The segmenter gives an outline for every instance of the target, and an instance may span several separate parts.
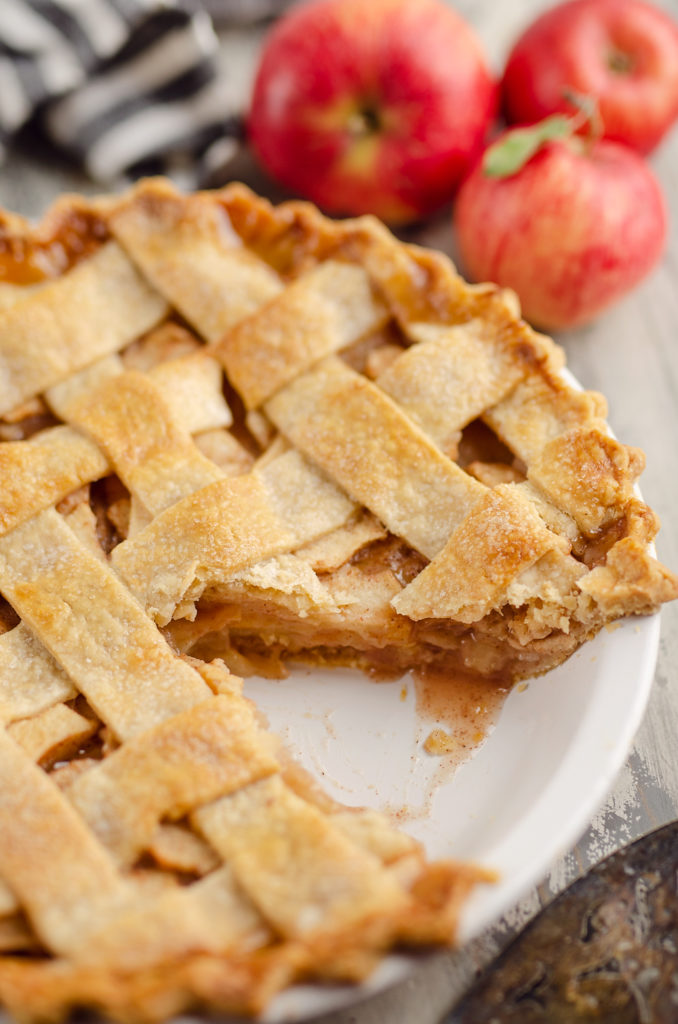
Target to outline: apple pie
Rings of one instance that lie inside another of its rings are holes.
[[[239,185],[187,197],[154,179],[118,199],[63,197],[36,228],[8,213],[0,221],[0,1002],[24,1021],[56,1021],[81,1006],[123,1021],[158,1021],[189,1009],[257,1014],[278,990],[300,979],[362,979],[389,948],[452,942],[460,905],[484,873],[470,865],[427,861],[419,845],[374,811],[338,806],[296,766],[242,694],[243,674],[284,675],[287,661],[355,666],[379,675],[397,675],[414,666],[484,677],[509,683],[555,667],[605,624],[628,614],[647,615],[678,594],[678,581],[651,556],[657,518],[633,491],[644,457],[609,434],[603,397],[568,384],[559,348],[521,321],[514,296],[489,285],[470,287],[442,255],[399,243],[372,218],[334,223],[300,202],[274,208]]]

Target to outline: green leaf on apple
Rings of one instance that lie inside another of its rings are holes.
[[[553,115],[535,125],[510,130],[484,152],[483,171],[486,176],[500,178],[516,174],[537,152],[546,142],[571,135],[573,131],[572,119],[562,115]]]

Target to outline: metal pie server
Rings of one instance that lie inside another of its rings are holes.
[[[648,834],[607,858],[577,881],[546,907],[484,972],[447,1019],[444,1024],[580,1024],[678,1024],[678,822],[674,822]]]

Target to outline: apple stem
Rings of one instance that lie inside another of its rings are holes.
[[[563,91],[563,97],[576,108],[576,113],[570,120],[572,131],[575,132],[586,125],[586,148],[588,152],[603,137],[604,125],[596,99],[589,95],[578,93],[568,88]]]
[[[348,120],[347,125],[350,134],[356,137],[362,137],[374,134],[380,129],[381,123],[379,115],[376,109],[372,106],[367,105],[362,108],[355,111]]]
[[[614,72],[620,74],[628,74],[633,70],[634,62],[631,56],[627,53],[620,50],[614,49],[608,54],[607,63],[609,68]]]

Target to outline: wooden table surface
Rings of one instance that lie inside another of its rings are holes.
[[[370,999],[351,1009],[317,1018],[314,1024],[453,1024],[452,1008],[475,975],[546,902],[595,862],[645,832],[678,816],[678,601],[662,612],[662,633],[656,677],[648,711],[625,764],[607,800],[577,845],[552,866],[548,876],[498,923],[463,951],[427,958],[413,976],[395,988]],[[570,368],[585,387],[603,391],[609,401],[611,426],[623,441],[644,448],[648,463],[641,482],[645,499],[659,514],[663,523],[657,546],[661,561],[678,571],[678,253],[678,127],[651,160],[666,193],[670,218],[670,235],[663,261],[644,284],[590,327],[560,335],[556,339],[565,347]],[[25,145],[11,152],[0,174],[0,204],[28,215],[38,215],[55,196],[66,189],[93,192],[98,188],[76,171]],[[542,0],[516,0],[502,5],[494,0],[456,0],[454,6],[476,27],[497,72],[515,36],[547,4]],[[224,54],[231,67],[234,92],[247,96],[260,33],[226,33]],[[455,255],[447,213],[421,231],[418,239]],[[247,160],[243,171],[255,186],[263,183]],[[678,2],[665,0],[663,5],[678,19]]]

